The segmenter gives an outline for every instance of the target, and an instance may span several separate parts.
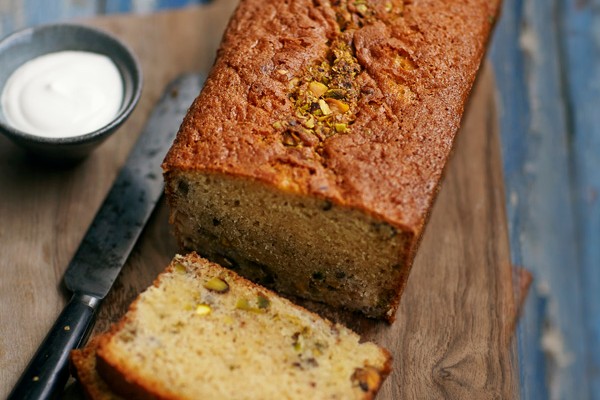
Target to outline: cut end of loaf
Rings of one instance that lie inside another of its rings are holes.
[[[278,292],[360,312],[370,317],[393,320],[401,293],[408,275],[410,249],[414,237],[412,232],[404,231],[366,213],[338,205],[328,200],[303,196],[276,189],[257,181],[211,173],[191,172],[167,173],[167,194],[176,235],[183,248],[196,251],[208,258]]]

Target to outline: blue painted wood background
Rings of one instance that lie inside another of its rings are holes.
[[[597,200],[600,180],[600,0],[505,0],[503,12],[492,46],[491,58],[495,68],[501,113],[502,146],[507,194],[507,210],[513,262],[532,270],[535,280],[518,328],[522,399],[600,399],[600,212]]]
[[[497,81],[508,217],[513,263],[530,269],[535,280],[518,327],[519,361],[522,399],[600,399],[600,45],[600,0],[505,0],[503,12],[495,33],[489,56],[494,66]],[[132,12],[141,13],[202,3],[201,0],[0,0],[0,37],[22,27],[43,23],[102,14]]]

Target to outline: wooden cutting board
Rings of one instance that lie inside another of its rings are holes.
[[[389,349],[394,357],[394,371],[383,385],[378,399],[492,399],[518,397],[515,346],[511,338],[516,316],[515,296],[509,255],[494,92],[494,80],[490,68],[483,68],[473,93],[447,174],[416,260],[394,325],[322,310],[326,315],[346,323],[364,337]],[[85,22],[111,31],[130,45],[139,57],[144,71],[145,85],[140,104],[128,122],[87,160],[73,168],[57,169],[38,164],[6,139],[0,139],[0,399],[6,396],[69,296],[61,285],[62,274],[165,85],[181,72],[210,69],[222,33],[235,5],[235,0],[217,0],[211,5],[142,16],[114,16]],[[95,332],[103,331],[123,314],[127,306],[139,292],[149,285],[177,251],[167,220],[167,207],[162,203],[157,209],[110,294],[100,310]],[[71,384],[64,398],[81,398],[78,387]]]

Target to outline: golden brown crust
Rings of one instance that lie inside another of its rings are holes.
[[[114,392],[127,399],[138,400],[146,399],[151,400],[161,398],[146,389],[153,386],[153,382],[148,382],[131,373],[125,369],[111,357],[110,353],[106,348],[108,343],[118,331],[128,324],[128,319],[127,314],[135,312],[139,300],[139,295],[130,305],[126,314],[123,318],[109,328],[108,332],[98,337],[95,350],[96,354],[96,371],[104,382],[109,382],[110,389]],[[161,274],[153,281],[152,286],[157,287],[160,283]]]
[[[386,360],[383,366],[383,368],[379,368],[373,367],[379,376],[379,378],[376,386],[373,386],[365,395],[365,400],[371,399],[375,398],[380,389],[382,384],[392,371],[393,358],[390,352],[386,349],[382,348],[383,354],[384,352],[386,356]]]
[[[110,356],[103,351],[97,351],[97,371],[102,379],[110,384],[110,389],[124,398],[128,399],[137,400],[155,399],[160,398],[154,395],[148,390],[148,386],[152,387],[152,382],[147,382],[140,379],[121,367],[118,363],[111,362]],[[104,336],[103,341],[110,340],[108,336]]]
[[[72,351],[70,356],[71,366],[71,371],[73,375],[79,382],[87,399],[92,400],[122,400],[123,398],[112,392],[107,384],[99,375],[96,369],[96,351],[99,340],[98,336],[90,340],[88,344],[83,348]]]
[[[228,27],[218,54],[218,58],[202,93],[192,106],[164,165],[165,171],[182,170],[202,170],[219,172],[260,180],[280,188],[283,177],[291,179],[294,185],[285,189],[309,196],[317,196],[379,216],[398,227],[407,227],[419,237],[459,125],[464,106],[484,52],[486,42],[500,1],[465,0],[393,1],[370,1],[378,16],[352,32],[352,44],[362,69],[356,80],[362,95],[352,127],[348,133],[334,135],[326,139],[318,152],[311,147],[289,147],[282,143],[281,134],[272,124],[288,119],[293,110],[289,87],[290,80],[303,74],[307,68],[325,58],[331,42],[342,34],[336,16],[336,1],[263,2],[259,0],[243,0]],[[413,69],[395,68],[395,57],[399,54],[411,61]],[[381,11],[388,3],[403,11],[386,13]]]

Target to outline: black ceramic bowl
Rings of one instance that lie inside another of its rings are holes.
[[[92,132],[78,136],[59,138],[50,138],[33,135],[10,126],[0,106],[0,131],[16,143],[36,155],[47,160],[65,162],[80,160],[86,156],[116,130],[129,116],[139,100],[142,86],[142,73],[138,62],[130,49],[116,38],[100,30],[82,25],[66,24],[51,24],[25,29],[11,34],[0,42],[0,94],[12,72],[26,62],[44,54],[68,50],[92,52],[105,55],[111,59],[119,70],[123,83],[123,98],[121,106],[115,118],[105,126]]]

